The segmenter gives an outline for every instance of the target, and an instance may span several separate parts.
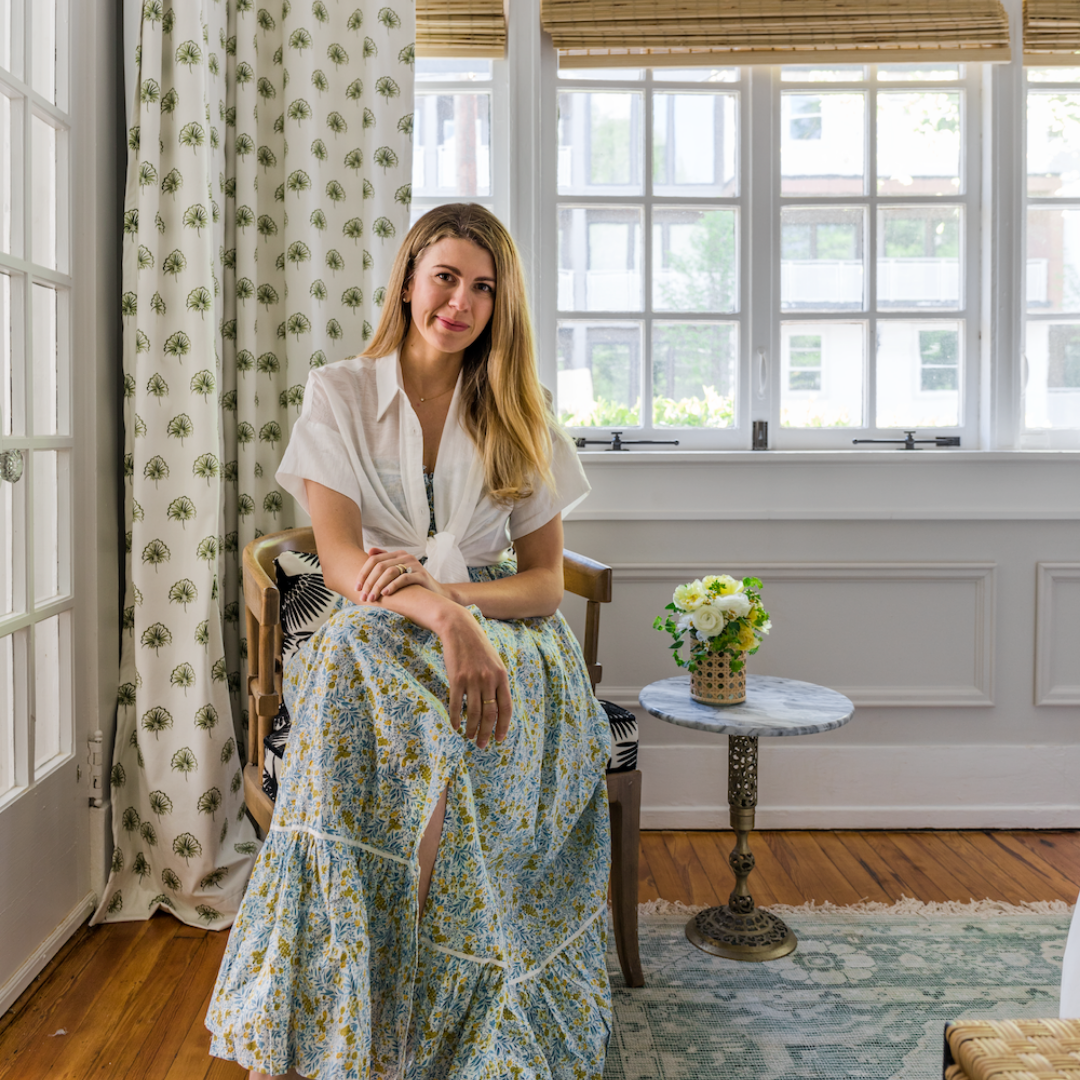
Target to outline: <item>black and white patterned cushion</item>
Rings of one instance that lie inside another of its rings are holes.
[[[340,595],[325,587],[317,554],[286,551],[275,560],[277,582],[280,596],[284,664],[345,601]],[[607,773],[632,771],[637,765],[638,726],[634,714],[610,702],[601,700],[610,725],[611,744]],[[276,799],[291,722],[286,706],[283,700],[272,722],[272,730],[264,740],[263,789],[272,801]]]

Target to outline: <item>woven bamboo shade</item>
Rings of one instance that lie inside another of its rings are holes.
[[[1025,62],[1031,64],[1080,66],[1080,2],[1076,0],[1025,0],[1023,10],[1023,42]]]
[[[668,0],[541,0],[541,21],[559,52],[562,66],[690,66],[721,63],[732,64],[1009,61],[1010,57],[1008,18],[1000,0]],[[1034,0],[1038,3],[1075,5],[1076,0]]]
[[[416,0],[416,51],[419,56],[504,58],[506,45],[506,22],[502,0]]]

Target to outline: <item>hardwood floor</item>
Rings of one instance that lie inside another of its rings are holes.
[[[209,1037],[202,1023],[228,935],[185,926],[161,913],[148,921],[81,929],[0,1021],[0,1080],[244,1080],[243,1068],[208,1057]],[[758,904],[797,904],[809,899],[845,904],[868,900],[891,902],[906,896],[921,900],[1076,900],[1080,885],[1080,832],[786,832],[753,833],[751,844],[758,863],[750,884]],[[726,860],[734,841],[730,832],[649,832],[642,834],[639,900],[664,899],[710,905],[725,900],[733,879]]]

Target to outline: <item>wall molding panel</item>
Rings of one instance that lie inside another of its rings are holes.
[[[1070,626],[1080,626],[1080,562],[1038,562],[1036,569],[1036,598],[1037,609],[1035,647],[1035,705],[1040,706],[1080,706],[1080,654],[1059,648],[1062,631],[1061,621],[1070,617]],[[1061,656],[1063,650],[1071,661],[1066,669]],[[1071,603],[1079,606],[1070,612],[1066,606]]]
[[[928,584],[940,588],[948,584],[968,586],[971,595],[961,598],[965,607],[956,609],[953,636],[966,653],[967,671],[957,670],[955,683],[919,682],[919,671],[911,671],[911,681],[898,679],[871,685],[829,685],[849,697],[857,707],[937,708],[942,707],[986,707],[994,705],[994,668],[996,564],[992,562],[875,562],[853,563],[800,562],[762,563],[749,567],[725,565],[724,569],[735,576],[758,575],[769,585],[780,583],[815,586],[828,590],[844,585],[896,587],[906,591],[915,586]],[[630,585],[675,585],[717,571],[700,563],[647,563],[612,563],[616,597]],[[602,685],[601,694],[626,707],[636,706],[640,686]],[[895,630],[903,638],[903,626]]]

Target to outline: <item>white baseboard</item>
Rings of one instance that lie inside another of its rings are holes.
[[[75,906],[49,936],[0,989],[0,1015],[7,1011],[71,936],[79,925],[86,920],[97,906],[97,896],[91,891]]]
[[[1005,745],[976,747],[961,745],[835,746],[765,738],[760,739],[758,828],[889,829],[926,828],[1080,828],[1080,746]],[[638,764],[642,772],[642,827],[647,828],[714,829],[728,827],[726,739],[717,738],[714,745],[641,745]]]

